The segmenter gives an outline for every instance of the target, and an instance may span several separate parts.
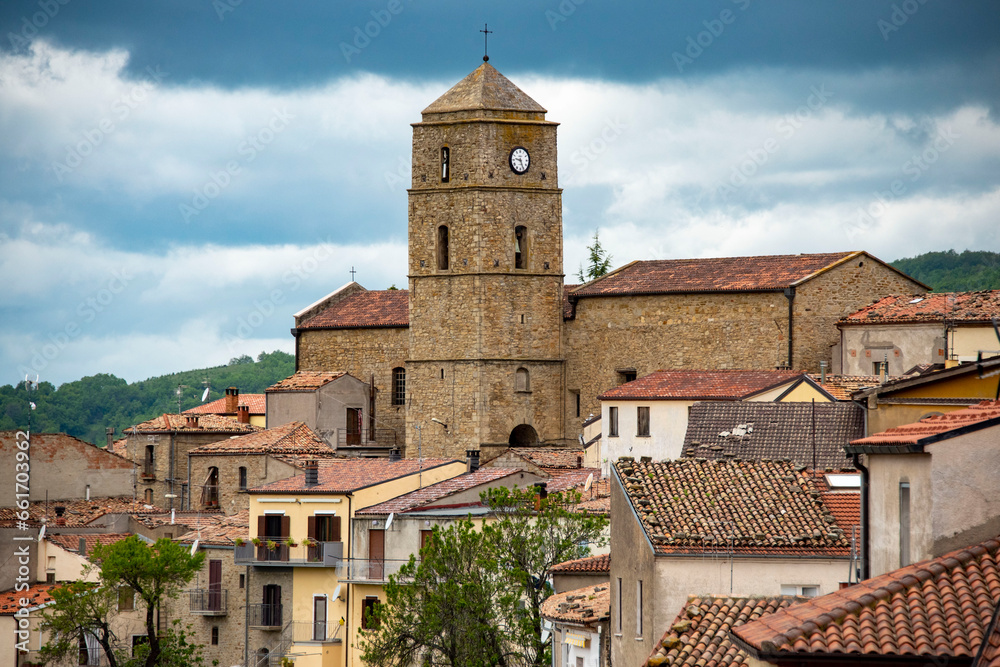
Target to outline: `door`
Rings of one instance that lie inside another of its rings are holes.
[[[279,585],[270,584],[263,587],[263,592],[261,620],[261,625],[269,627],[278,627],[282,626],[281,589]]]
[[[347,445],[361,445],[362,418],[362,412],[361,408],[346,408],[346,415],[347,437]]]
[[[222,560],[209,560],[208,610],[213,611],[220,611],[222,608]]]
[[[325,641],[327,637],[327,596],[314,596],[313,623],[313,641]]]
[[[373,529],[369,531],[369,578],[373,580],[382,580],[384,577],[384,537],[385,531],[381,529]]]

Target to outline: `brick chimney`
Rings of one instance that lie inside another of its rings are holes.
[[[249,406],[245,405],[240,405],[237,409],[237,416],[239,423],[244,424],[250,424],[250,419]]]
[[[318,486],[318,464],[316,460],[311,460],[306,462],[304,467],[305,475],[305,486],[309,487]]]
[[[197,428],[198,426],[199,419],[197,415],[186,415],[186,421],[185,426],[191,428]]]
[[[480,450],[466,450],[467,462],[467,472],[471,473],[477,471],[480,466]]]
[[[225,412],[231,414],[237,412],[239,391],[236,387],[232,386],[225,390]]]
[[[390,450],[389,455],[389,461],[393,462],[401,460],[402,456],[401,452],[396,446]]]

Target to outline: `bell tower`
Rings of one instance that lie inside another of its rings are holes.
[[[422,121],[413,124],[412,186],[408,193],[409,356],[407,363],[407,405],[406,456],[415,457],[419,445],[424,456],[464,457],[466,451],[492,445],[556,443],[563,441],[565,404],[562,322],[562,240],[561,195],[557,175],[556,123],[545,119],[546,110],[486,62],[422,111]]]

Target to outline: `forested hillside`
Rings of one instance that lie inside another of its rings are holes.
[[[29,400],[38,406],[32,416],[32,429],[37,432],[63,432],[96,444],[104,444],[106,427],[113,427],[117,437],[127,427],[167,412],[175,414],[178,410],[177,389],[181,386],[180,407],[182,411],[199,405],[206,385],[211,389],[208,401],[222,397],[227,386],[235,386],[243,393],[262,393],[269,386],[294,373],[294,356],[280,351],[261,353],[256,361],[247,355],[230,360],[229,365],[181,372],[131,383],[110,374],[100,374],[64,384],[57,388],[50,383],[41,382],[38,388],[29,394],[22,385],[0,387],[0,430],[23,429],[28,425]]]
[[[891,262],[893,266],[922,282],[932,287],[934,292],[973,291],[992,289],[1000,289],[1000,253],[985,251],[964,251],[958,254],[953,250],[938,252],[932,252]]]

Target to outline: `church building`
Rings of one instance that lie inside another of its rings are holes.
[[[421,121],[413,124],[412,183],[408,193],[408,289],[371,291],[353,281],[295,315],[297,371],[345,371],[372,384],[376,391],[373,421],[381,429],[396,429],[405,457],[465,457],[467,450],[481,450],[484,457],[509,446],[575,446],[587,415],[599,413],[599,393],[660,368],[788,368],[816,370],[840,338],[835,322],[886,294],[923,292],[929,288],[864,252],[710,259],[635,261],[584,285],[564,285],[561,190],[558,182],[556,123],[546,119],[546,110],[486,62],[423,110]]]

